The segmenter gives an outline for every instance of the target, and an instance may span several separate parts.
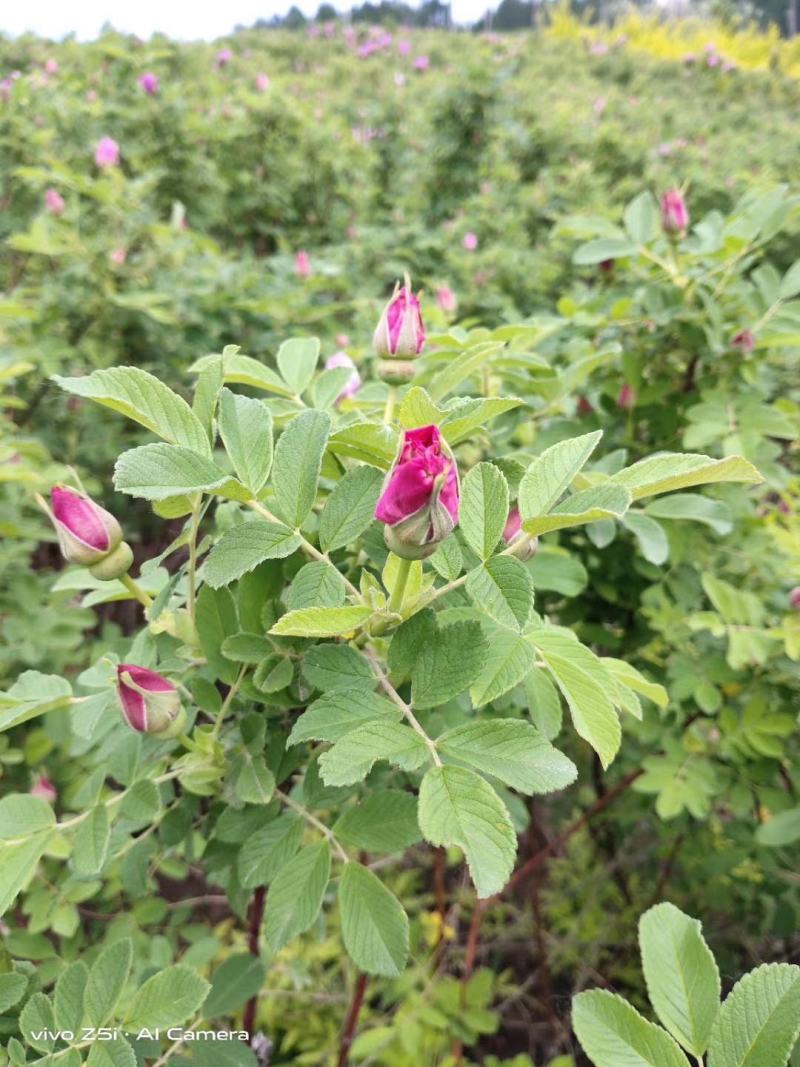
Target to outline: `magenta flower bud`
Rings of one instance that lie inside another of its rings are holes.
[[[739,350],[744,353],[748,353],[752,352],[755,346],[755,338],[752,332],[748,329],[742,329],[734,335],[731,341],[731,347]]]
[[[800,585],[792,589],[789,594],[789,603],[792,608],[796,610],[800,610]]]
[[[425,342],[425,333],[418,295],[413,294],[408,277],[403,287],[396,286],[393,296],[385,308],[374,333],[373,342],[376,353],[383,357],[414,358],[421,352]]]
[[[173,736],[182,730],[186,719],[178,691],[166,678],[151,670],[135,665],[122,663],[117,666],[117,691],[124,719],[133,730],[163,737]]]
[[[660,202],[661,221],[664,232],[669,235],[684,236],[689,226],[689,213],[682,193],[677,189],[669,189],[663,195]]]
[[[520,513],[517,507],[513,506],[510,510],[508,516],[503,532],[503,539],[506,544],[510,544],[521,532],[521,518]]]
[[[99,563],[117,549],[122,542],[122,531],[115,517],[84,494],[67,486],[56,485],[51,492],[51,508],[50,515],[56,530],[62,555],[69,562],[90,566]]]
[[[637,396],[636,392],[631,385],[625,383],[622,387],[618,395],[617,402],[618,407],[623,410],[629,410],[635,407],[637,400]]]
[[[357,394],[361,387],[362,381],[354,362],[346,353],[339,351],[330,356],[325,363],[325,369],[347,368],[351,368],[353,372],[347,380],[344,386],[337,396],[336,401],[337,405],[343,399],[352,397]]]
[[[443,285],[437,291],[436,296],[439,307],[446,313],[455,313],[458,305],[457,297],[454,291],[448,285]]]
[[[416,70],[425,71],[430,67],[430,61],[428,55],[421,55],[416,58],[413,65]]]
[[[581,394],[578,399],[577,408],[577,412],[581,417],[592,413],[594,410],[593,406],[587,397],[583,394]]]
[[[47,210],[54,215],[61,215],[65,209],[65,202],[63,198],[57,190],[51,187],[46,190],[44,199]]]
[[[95,162],[98,167],[103,168],[110,168],[118,165],[120,157],[120,151],[119,146],[113,138],[105,136],[97,143],[95,154]]]
[[[232,50],[225,48],[218,51],[215,58],[216,67],[221,68],[227,65],[233,57]]]
[[[313,272],[310,259],[308,252],[304,250],[301,250],[296,253],[294,261],[294,272],[298,277],[307,278],[311,276]]]
[[[438,545],[452,533],[458,521],[460,497],[459,477],[455,460],[436,426],[430,425],[418,429],[406,430],[398,455],[384,482],[382,493],[376,508],[375,517],[385,524],[384,536],[387,546],[397,555],[406,559],[422,559],[432,554]]]
[[[30,790],[30,795],[39,797],[47,802],[52,804],[56,801],[58,796],[57,791],[49,778],[45,774],[41,774],[36,780]]]
[[[148,71],[139,76],[138,83],[141,89],[148,95],[157,95],[160,87],[160,81],[158,76],[153,72]]]
[[[464,235],[462,242],[464,249],[468,251],[473,251],[477,249],[478,245],[478,237],[474,232],[470,231]]]
[[[538,538],[527,534],[522,528],[520,512],[514,505],[510,510],[503,532],[503,539],[506,545],[512,549],[512,554],[523,561],[532,557],[538,545]]]

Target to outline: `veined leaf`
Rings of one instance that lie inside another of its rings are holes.
[[[530,642],[518,634],[499,631],[492,635],[485,664],[470,690],[470,696],[474,706],[479,707],[498,698],[523,681],[534,666],[534,653]]]
[[[534,601],[534,590],[529,572],[519,560],[512,556],[497,555],[467,575],[466,589],[473,602],[501,625],[518,632],[523,628],[529,617]]]
[[[373,519],[383,480],[380,472],[367,464],[348,471],[336,486],[328,499],[320,517],[319,533],[320,545],[326,553],[348,545],[368,527]]]
[[[227,585],[251,571],[265,560],[283,558],[293,553],[302,544],[299,535],[285,526],[261,520],[253,520],[240,523],[228,529],[211,551],[205,563],[203,573],[205,580],[210,587],[217,588]]]
[[[502,473],[497,466],[483,462],[472,468],[463,480],[461,489],[460,528],[467,543],[483,561],[490,557],[501,537],[508,516],[509,500],[508,486]]]
[[[719,1011],[711,1036],[708,1060],[709,1067],[784,1067],[800,1033],[800,967],[788,964],[764,964],[743,977],[734,987]]]
[[[413,770],[421,766],[429,756],[428,747],[418,733],[402,723],[389,721],[387,718],[362,724],[347,733],[319,758],[320,773],[326,785],[333,786],[349,785],[362,780],[370,771],[377,760],[384,760],[405,770]]]
[[[346,809],[336,822],[334,832],[340,840],[357,848],[378,854],[400,852],[410,847],[421,839],[417,818],[417,798],[410,793],[396,788],[370,791],[360,804]]]
[[[353,632],[360,628],[373,614],[371,607],[352,606],[331,608],[306,608],[288,612],[279,619],[269,632],[279,636],[320,637],[329,637]]]
[[[267,943],[272,951],[277,951],[293,938],[310,927],[316,920],[330,876],[331,857],[327,839],[300,850],[278,873],[270,885],[265,914],[265,932]]]
[[[254,358],[237,352],[225,351],[223,360],[224,382],[232,384],[241,384],[266,391],[289,399],[294,395],[291,387],[274,371]],[[203,371],[210,360],[216,359],[218,354],[212,354],[198,359],[189,370],[194,373]]]
[[[357,688],[339,688],[327,693],[312,703],[297,720],[286,744],[292,746],[311,739],[331,742],[335,742],[359,726],[372,722],[398,722],[403,714],[399,707],[387,699],[371,691],[366,683]]]
[[[530,464],[519,487],[518,504],[523,521],[547,515],[565,492],[585,464],[600,440],[603,432],[598,430],[582,436],[560,442],[548,448]]]
[[[422,644],[412,668],[412,702],[416,708],[432,708],[443,704],[471,685],[480,674],[488,658],[489,646],[478,622],[465,621],[450,624],[436,630],[432,639]]]
[[[318,338],[290,338],[282,343],[277,354],[276,361],[280,372],[283,378],[293,389],[298,396],[304,392],[313,378],[319,357],[320,347],[320,342]]]
[[[235,394],[227,389],[221,389],[219,405],[219,426],[221,437],[239,479],[256,497],[266,483],[272,466],[273,448],[273,425],[272,414],[264,402]]]
[[[583,1049],[596,1067],[688,1067],[688,1060],[675,1042],[664,1030],[643,1018],[635,1009],[619,996],[604,990],[592,990],[578,994],[573,1000],[572,1025]]]
[[[631,502],[631,494],[621,486],[605,483],[572,494],[551,509],[550,513],[539,517],[526,519],[522,524],[525,531],[530,534],[541,534],[564,528],[572,527],[606,519],[618,519],[624,515]]]
[[[296,416],[287,426],[279,438],[275,451],[272,478],[276,505],[281,517],[293,528],[297,528],[304,522],[315,500],[318,479],[331,423],[330,416],[323,412],[308,410]]]
[[[115,488],[120,492],[150,500],[161,500],[177,496],[212,491],[220,488],[231,479],[208,457],[183,446],[160,443],[152,443],[123,452],[116,461],[113,479]]]
[[[382,883],[376,875],[359,863],[347,863],[344,868],[340,882],[338,899],[341,915],[343,940],[347,952],[360,969],[369,974],[397,977],[405,966],[409,948],[409,927],[407,915],[399,901]]]
[[[746,484],[759,484],[764,478],[750,462],[736,455],[719,460],[700,454],[662,453],[644,459],[612,476],[610,481],[629,490],[634,500],[653,495],[705,484],[724,482],[742,482]]]

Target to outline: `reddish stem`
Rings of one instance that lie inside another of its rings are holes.
[[[367,975],[361,971],[357,977],[354,987],[351,1001],[341,1035],[337,1067],[348,1067],[350,1050],[355,1037],[359,1015],[365,996],[367,981]]]
[[[260,953],[259,944],[260,930],[263,917],[266,899],[266,889],[263,885],[255,889],[251,902],[249,912],[248,939],[248,948],[251,955],[258,957]],[[253,1040],[258,995],[257,993],[248,1000],[245,1008],[243,1018],[243,1028],[248,1034],[250,1044]]]

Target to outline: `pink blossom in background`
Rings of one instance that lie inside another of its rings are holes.
[[[348,368],[353,372],[347,380],[336,398],[337,405],[342,400],[356,395],[361,387],[362,382],[355,363],[344,351],[338,351],[328,358],[325,363],[325,369]]]
[[[122,247],[118,247],[111,252],[109,257],[112,263],[117,266],[121,266],[126,262],[127,254],[126,249]]]
[[[609,49],[607,43],[600,41],[593,42],[590,48],[590,52],[593,56],[600,57],[606,55]]]
[[[800,585],[792,589],[789,595],[789,602],[791,607],[795,609],[800,609]]]
[[[47,210],[54,215],[61,215],[65,209],[65,202],[63,198],[57,190],[51,187],[46,190],[44,198]]]
[[[98,99],[98,93],[93,89],[86,92],[86,98],[87,102],[92,103],[96,102]]]
[[[478,237],[474,232],[468,231],[464,236],[462,240],[462,244],[465,250],[470,251],[476,250],[478,246]]]
[[[47,59],[44,65],[44,69],[48,75],[53,75],[57,73],[59,69],[59,65],[56,59],[51,57]]]
[[[660,204],[661,224],[665,233],[672,235],[683,236],[688,229],[690,219],[688,209],[683,195],[679,189],[673,188],[666,191],[661,197]]]
[[[344,333],[338,333],[335,337],[335,341],[338,347],[342,349],[348,346],[350,342],[350,336]]]
[[[664,142],[659,145],[657,151],[659,156],[663,158],[669,156],[672,151],[672,145],[668,142]]]
[[[437,290],[436,295],[437,302],[440,308],[447,313],[454,313],[457,309],[458,304],[455,292],[447,285],[443,285]]]
[[[421,71],[426,71],[430,65],[429,56],[423,55],[416,58],[413,65],[416,70]]]
[[[617,402],[618,407],[624,410],[629,410],[635,407],[637,400],[637,394],[633,387],[626,383],[621,389],[618,395]]]
[[[294,261],[294,272],[296,276],[303,278],[307,278],[311,276],[313,272],[308,251],[301,250],[296,253]]]
[[[13,82],[9,78],[0,79],[0,98],[6,101],[10,98],[11,90],[13,86]]]
[[[748,353],[752,352],[755,346],[755,338],[751,330],[747,329],[742,329],[734,335],[731,341],[731,346],[738,349],[744,353]]]
[[[709,68],[713,68],[718,67],[721,61],[721,57],[716,53],[709,53],[707,57],[707,64]]]
[[[227,48],[217,51],[215,58],[215,63],[218,69],[220,69],[228,64],[233,59],[233,52]]]
[[[491,181],[483,181],[480,185],[480,191],[482,195],[487,195],[491,194],[493,189],[493,185]]]
[[[692,52],[686,52],[682,58],[682,62],[686,65],[692,65],[697,62],[697,57],[696,53]]]
[[[412,49],[412,44],[410,40],[406,39],[402,39],[398,41],[397,46],[398,53],[403,56],[408,56]]]
[[[580,416],[591,414],[594,410],[593,406],[585,395],[581,394],[578,399],[577,408],[576,407],[577,412]]]
[[[57,791],[51,780],[44,774],[40,774],[30,790],[30,795],[41,798],[49,803],[55,803],[58,796]]]
[[[270,85],[270,79],[268,75],[263,73],[261,73],[256,76],[255,83],[258,91],[263,92],[269,89]]]
[[[406,80],[405,75],[401,72],[395,72],[394,77],[394,83],[396,87],[401,88],[406,85]]]
[[[95,152],[95,162],[98,167],[105,168],[113,167],[118,165],[120,157],[120,150],[116,141],[112,137],[104,136],[97,144]]]
[[[593,112],[598,118],[602,115],[607,106],[607,99],[604,97],[597,97],[593,103]]]
[[[148,95],[157,95],[159,91],[160,85],[159,77],[153,72],[149,71],[144,73],[138,78],[138,83],[141,89]]]

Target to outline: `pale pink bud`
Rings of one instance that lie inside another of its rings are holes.
[[[264,92],[268,90],[270,86],[270,79],[268,75],[263,73],[261,73],[256,76],[255,82],[257,90],[261,92]]]
[[[751,353],[755,346],[755,338],[752,332],[748,329],[742,329],[734,335],[731,341],[731,346],[745,353]]]
[[[313,274],[310,258],[308,252],[304,250],[301,250],[296,253],[294,263],[294,271],[297,276],[303,278],[307,278]]]
[[[65,209],[65,202],[63,198],[56,189],[51,187],[46,190],[44,199],[48,211],[54,215],[61,215]]]
[[[478,236],[473,232],[469,231],[464,236],[462,242],[464,249],[468,251],[474,251],[478,246]]]
[[[50,515],[56,530],[62,555],[69,562],[90,566],[104,559],[122,543],[122,531],[116,518],[86,495],[67,486],[55,485],[51,492],[51,508]]]
[[[458,302],[455,292],[447,285],[442,285],[437,291],[436,296],[437,302],[440,308],[447,313],[453,313],[457,310]]]
[[[111,252],[109,257],[112,263],[117,266],[121,266],[125,263],[127,256],[127,250],[123,247],[118,247]]]
[[[217,67],[221,68],[227,65],[233,59],[233,53],[228,47],[220,50],[216,53],[215,62]]]
[[[325,363],[325,369],[347,368],[351,368],[353,372],[347,380],[336,398],[337,405],[343,399],[352,397],[357,394],[361,387],[362,381],[354,362],[345,352],[339,351],[330,356]]]
[[[52,782],[45,774],[40,774],[36,780],[30,790],[30,795],[38,797],[52,804],[57,800],[58,795],[57,791]]]
[[[112,138],[108,136],[104,136],[97,144],[95,154],[95,162],[98,167],[103,168],[110,168],[118,165],[120,157],[120,150],[116,141]]]
[[[661,221],[664,232],[671,235],[683,236],[689,228],[689,213],[683,196],[680,190],[673,188],[665,192],[662,197],[660,203]]]

